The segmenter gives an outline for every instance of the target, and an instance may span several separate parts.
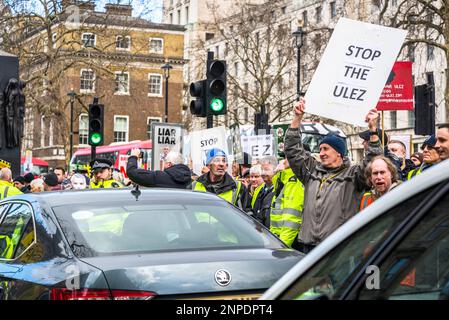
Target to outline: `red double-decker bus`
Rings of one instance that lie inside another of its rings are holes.
[[[126,166],[126,162],[131,150],[138,147],[142,153],[142,163],[141,167],[145,169],[151,169],[151,162],[152,140],[146,140],[142,141],[138,140],[129,142],[113,143],[106,146],[100,146],[96,148],[96,158],[105,158],[111,160],[114,164],[114,168],[119,170],[123,173],[125,173]],[[71,171],[77,168],[88,165],[91,160],[91,147],[77,150],[72,157],[70,164]]]

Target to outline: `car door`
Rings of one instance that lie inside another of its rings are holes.
[[[7,299],[12,286],[18,284],[14,277],[20,269],[20,264],[14,263],[16,259],[26,252],[35,242],[35,227],[33,217],[33,212],[31,207],[28,203],[20,201],[14,201],[5,203],[0,206],[0,294],[0,299]]]
[[[339,243],[306,271],[281,294],[277,299],[355,299],[359,296],[351,295],[355,290],[371,283],[369,277],[374,275],[377,270],[375,263],[378,256],[386,251],[392,240],[397,238],[398,234],[414,221],[415,215],[435,197],[435,193],[442,191],[437,187],[432,187],[412,197],[383,213]],[[375,282],[372,287],[377,287]]]

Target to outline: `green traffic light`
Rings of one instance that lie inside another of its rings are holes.
[[[211,106],[212,111],[216,112],[220,112],[224,107],[224,105],[223,100],[218,98],[213,98],[210,103],[210,108]]]
[[[100,133],[93,133],[90,138],[91,143],[95,145],[100,143],[102,139],[102,137]]]

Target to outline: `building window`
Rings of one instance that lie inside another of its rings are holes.
[[[130,40],[131,40],[129,36],[117,36],[116,39],[116,49],[119,50],[130,50]]]
[[[308,22],[308,18],[307,11],[303,11],[302,15],[303,25],[306,26],[307,26]]]
[[[81,114],[79,117],[79,144],[86,145],[88,144],[88,115],[86,114]]]
[[[414,110],[409,110],[407,111],[408,121],[408,127],[414,127],[415,125],[415,117]]]
[[[415,45],[411,44],[409,45],[408,46],[408,56],[410,61],[413,62],[415,61]]]
[[[427,60],[433,60],[434,56],[434,46],[427,44]]]
[[[331,19],[336,17],[337,13],[336,12],[336,2],[334,1],[335,2],[331,2],[330,5],[330,13]]]
[[[115,94],[129,94],[129,73],[127,72],[116,72],[115,75],[115,83],[116,85],[115,90]]]
[[[187,25],[189,22],[189,8],[187,5],[185,8],[185,21]]]
[[[173,13],[170,13],[169,18],[170,24],[173,24]]]
[[[162,122],[162,118],[160,117],[148,117],[147,120],[147,137],[148,139],[152,139],[152,134],[151,127],[152,123],[156,123]]]
[[[159,54],[163,54],[163,39],[161,38],[150,38],[150,43],[149,52],[152,53]]]
[[[218,44],[215,48],[215,59],[219,59],[219,47]]]
[[[157,96],[161,97],[162,95],[162,75],[158,74],[150,74],[148,75],[149,83],[149,88],[148,95],[151,96]]]
[[[239,75],[239,64],[240,63],[236,62],[234,64],[235,74],[236,79]]]
[[[41,137],[41,141],[40,143],[41,147],[45,147],[45,139],[46,141],[45,136],[45,116],[41,116],[41,135],[40,133]]]
[[[181,10],[177,10],[177,23],[178,25],[181,24]]]
[[[114,142],[127,142],[128,140],[128,116],[114,116]]]
[[[316,23],[320,23],[322,18],[322,8],[323,7],[320,6],[316,7],[315,11]]]
[[[82,36],[82,43],[84,47],[95,47],[96,43],[96,38],[95,34],[91,33],[83,33]]]
[[[246,105],[246,107],[244,107],[244,122],[247,123],[249,122],[249,109]]]
[[[93,70],[87,69],[83,69],[81,70],[80,79],[80,92],[84,93],[89,92],[94,92],[95,88],[95,74]]]
[[[286,6],[285,6],[281,8],[281,11],[284,16],[286,13]]]
[[[390,111],[390,128],[392,129],[396,129],[397,127],[397,111]]]

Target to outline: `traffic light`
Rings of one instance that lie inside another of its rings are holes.
[[[190,104],[190,110],[192,114],[197,116],[200,117],[206,117],[207,115],[206,96],[206,80],[202,80],[200,81],[194,82],[190,84],[190,93],[191,97],[195,97],[196,99],[191,101]]]
[[[206,81],[206,103],[209,115],[223,115],[227,113],[227,98],[226,75],[226,61],[222,60],[208,60],[207,64]]]
[[[104,141],[104,105],[98,104],[98,98],[94,98],[94,102],[89,105],[89,125],[88,144],[92,146],[96,146],[103,145]]]

